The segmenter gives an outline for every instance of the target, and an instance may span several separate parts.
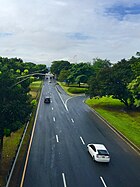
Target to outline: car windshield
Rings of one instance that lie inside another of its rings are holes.
[[[98,154],[101,155],[109,156],[109,153],[105,150],[98,150]]]

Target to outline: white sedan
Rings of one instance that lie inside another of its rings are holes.
[[[88,144],[87,147],[89,152],[95,161],[100,162],[109,162],[110,160],[109,152],[107,151],[106,147],[102,144]]]

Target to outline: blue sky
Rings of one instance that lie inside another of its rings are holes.
[[[131,15],[140,15],[140,2],[136,4],[133,4],[130,6],[123,4],[115,4],[110,7],[106,9],[106,13],[113,16],[118,19],[120,20],[124,20],[122,19],[126,17],[124,16]]]
[[[37,63],[44,63],[50,66],[51,62],[55,60],[67,60],[71,62],[92,62],[92,59],[98,57],[98,58],[107,59],[114,63],[124,58],[128,59],[138,51],[140,51],[140,0],[81,0],[29,0],[1,0],[0,13],[0,56],[7,57],[17,57],[21,58],[25,61],[31,61]]]

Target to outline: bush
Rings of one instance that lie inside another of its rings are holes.
[[[32,106],[36,106],[37,104],[36,98],[35,100],[34,98],[31,102]]]
[[[5,127],[4,131],[4,135],[7,137],[10,136],[11,131],[9,130],[11,129],[6,129]]]
[[[81,88],[75,87],[72,87],[68,88],[68,90],[70,93],[77,94],[85,93],[87,90],[86,88]]]

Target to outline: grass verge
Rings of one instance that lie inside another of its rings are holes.
[[[14,133],[12,133],[10,137],[4,137],[3,151],[2,168],[1,174],[0,177],[0,187],[6,186],[5,185],[6,181],[10,170],[16,153],[18,147],[25,127],[25,124],[23,127]],[[22,172],[22,164],[24,163],[25,155],[27,149],[30,136],[32,129],[33,124],[36,111],[36,107],[35,107],[32,114],[28,128],[20,151],[18,159],[16,165],[15,170],[10,183],[10,187],[14,187],[19,186],[18,183],[20,179],[20,176],[19,176]],[[41,88],[41,81],[37,81],[37,85],[36,83],[32,83],[30,88],[32,93],[32,87],[35,91],[36,89],[36,97],[35,97],[38,101],[39,97]],[[32,86],[33,84],[33,88]]]
[[[87,90],[87,85],[83,85],[80,87],[79,88],[78,84],[74,84],[67,86],[69,85],[67,85],[63,82],[58,82],[60,86],[64,89],[67,94],[73,96],[79,94],[84,94]]]
[[[113,126],[123,134],[132,142],[137,146],[140,148],[140,112],[136,111],[132,111],[124,109],[126,107],[120,101],[116,99],[112,99],[111,97],[105,97],[98,99],[92,98],[94,99],[88,99],[86,100],[86,104],[87,104],[96,111],[104,118]]]
[[[30,89],[31,89],[29,93],[31,94],[33,99],[35,99],[36,98],[38,93],[38,89],[40,86],[40,81],[34,81],[36,82],[32,82],[30,85]]]

